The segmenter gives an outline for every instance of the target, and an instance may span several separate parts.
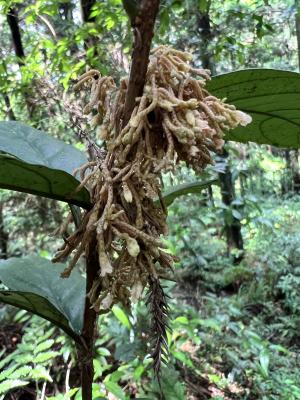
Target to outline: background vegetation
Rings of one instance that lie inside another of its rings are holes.
[[[213,178],[217,180],[216,184],[201,192],[176,199],[169,208],[169,227],[168,246],[180,259],[175,271],[176,283],[167,283],[171,306],[170,363],[163,373],[162,386],[166,400],[201,399],[238,399],[287,400],[300,399],[300,333],[300,231],[300,175],[297,150],[228,142],[224,154],[215,158],[215,165],[198,177],[183,165],[178,176],[164,176],[165,187]],[[102,73],[121,77],[128,69],[132,38],[129,24],[120,0],[7,0],[0,2],[0,120],[19,120],[83,149],[76,123],[69,118],[69,105],[62,100],[64,91],[71,90],[74,79],[88,67],[98,68]],[[243,68],[264,67],[298,71],[300,59],[300,5],[295,0],[230,0],[226,1],[194,0],[163,0],[154,42],[192,51],[198,65],[212,70],[213,75]],[[78,371],[75,365],[75,349],[66,335],[37,316],[3,305],[0,309],[0,399],[80,399]],[[139,398],[159,399],[159,388],[153,377],[149,359],[145,358],[148,349],[149,321],[143,304],[138,303],[130,316],[116,305],[112,313],[99,318],[99,336],[96,343],[94,398],[121,399]],[[50,259],[59,243],[50,235],[63,220],[67,206],[52,200],[6,190],[0,190],[0,257],[5,259],[34,253]]]

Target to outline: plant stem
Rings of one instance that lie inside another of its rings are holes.
[[[141,0],[139,13],[134,22],[135,31],[135,35],[129,84],[126,96],[123,125],[125,125],[129,120],[135,105],[135,99],[142,93],[145,82],[150,50],[154,29],[155,20],[159,9],[160,0]],[[91,308],[91,304],[87,295],[92,287],[93,283],[97,278],[97,273],[100,269],[98,258],[96,235],[90,242],[86,254],[86,273],[87,277],[86,284],[86,294],[83,329],[81,336],[82,345],[78,345],[78,356],[81,368],[82,400],[92,400],[92,388],[94,371],[93,368],[93,354],[95,334],[96,316],[95,311]]]
[[[93,359],[95,335],[96,315],[95,311],[91,307],[90,299],[87,295],[91,288],[94,281],[97,277],[97,271],[99,270],[99,266],[96,237],[94,237],[89,244],[86,253],[86,293],[83,328],[81,336],[82,345],[78,345],[78,356],[81,372],[82,400],[92,400],[92,388],[94,372],[93,363]]]
[[[136,103],[136,98],[142,94],[145,82],[152,39],[154,32],[154,28],[155,20],[159,10],[160,0],[141,0],[139,4],[139,12],[133,24],[135,37],[133,48],[131,68],[130,69],[129,85],[127,90],[124,111],[123,127],[126,125],[130,118]]]

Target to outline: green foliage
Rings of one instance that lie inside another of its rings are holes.
[[[203,182],[215,182],[218,173],[225,173],[224,159],[216,157],[216,165],[198,177],[184,166],[176,178],[169,174],[163,178],[170,191],[164,194],[169,207],[170,234],[166,241],[170,250],[182,259],[175,269],[177,283],[168,289],[171,295],[171,331],[168,335],[170,362],[162,377],[162,389],[167,400],[200,398],[253,400],[300,400],[299,373],[300,273],[299,200],[291,189],[284,191],[294,177],[285,152],[260,146],[235,144],[230,147],[229,165],[236,194],[230,205],[223,205],[219,187],[203,188]],[[297,48],[294,33],[294,18],[297,11],[293,0],[215,2],[203,0],[163,0],[154,44],[172,43],[176,48],[192,50],[199,66],[208,61],[218,74],[247,67],[259,69],[220,75],[212,79],[208,86],[212,92],[250,113],[254,120],[253,124],[229,134],[226,138],[239,142],[253,141],[293,148],[299,147],[299,74],[262,68],[297,70]],[[41,77],[66,89],[87,68],[94,67],[119,79],[127,71],[132,37],[121,0],[96,1],[92,8],[91,19],[87,24],[80,21],[79,2],[51,0],[27,1],[0,1],[1,11],[0,118],[10,118],[10,110],[20,120],[69,142],[74,142],[63,102],[40,94]],[[111,315],[100,316],[94,363],[93,399],[159,398],[159,388],[152,375],[149,359],[144,357],[149,351],[148,340],[150,335],[145,307],[138,303],[131,316],[116,305]],[[0,123],[0,181],[3,187],[51,197],[88,207],[89,197],[84,191],[68,197],[79,183],[69,174],[85,160],[80,153],[61,142],[62,148],[72,157],[51,157],[48,150],[57,145],[40,132],[16,123]],[[81,399],[75,362],[69,363],[72,353],[67,337],[50,328],[49,324],[35,317],[21,319],[23,330],[21,342],[14,351],[1,353],[0,370],[0,386],[3,396],[23,385],[35,388],[37,397],[42,397],[43,384],[47,384],[47,400]],[[81,327],[82,305],[72,277],[62,283],[63,292],[59,292],[57,281],[62,268],[40,260],[32,269],[21,260],[0,261],[0,278],[10,290],[1,287],[1,300],[18,305],[47,317],[71,335],[78,335]],[[35,253],[49,256],[57,246],[55,239],[50,243],[48,236],[62,221],[67,210],[53,201],[0,191],[0,245],[8,232],[8,256]],[[240,220],[245,246],[245,257],[239,265],[234,265],[226,253],[224,225]],[[21,67],[12,52],[11,37],[5,18],[10,6],[16,6],[19,11],[21,32],[26,57]],[[211,32],[203,39],[203,30],[199,23],[208,16]],[[3,307],[0,316],[8,316],[1,326],[11,322],[10,307]],[[76,378],[72,389],[66,384],[66,370]],[[21,127],[25,135],[16,135],[12,127]],[[26,294],[20,277],[26,280]],[[61,308],[58,296],[68,308]],[[6,277],[1,274],[5,265],[7,269]],[[59,175],[59,186],[53,185]],[[176,198],[188,192],[189,196]],[[59,90],[59,100],[64,90]]]
[[[63,357],[67,360],[70,356],[70,348],[65,338],[57,334],[54,328],[49,326],[48,322],[44,321],[37,317],[28,318],[24,312],[18,314],[17,319],[27,323],[23,333],[22,342],[18,344],[15,350],[0,361],[0,397],[3,400],[5,394],[20,387],[34,383],[38,389],[38,393],[42,393],[42,389],[43,385],[51,384],[54,381],[52,377],[54,361],[58,356]]]
[[[210,179],[212,180],[203,181],[199,181],[177,185],[174,186],[164,191],[162,197],[166,205],[167,206],[171,205],[175,199],[181,196],[182,196],[193,193],[200,193],[205,189],[206,189],[212,185],[217,183],[219,182],[215,179]]]
[[[246,112],[252,116],[253,122],[245,127],[239,127],[226,135],[226,139],[245,143],[249,141],[264,144],[269,144],[275,146],[289,148],[299,148],[300,139],[299,134],[300,130],[299,113],[297,106],[300,100],[300,74],[287,71],[282,71],[254,69],[250,70],[239,71],[214,77],[207,85],[210,92],[221,98],[226,98],[230,104],[234,104],[237,108]]]
[[[85,207],[89,207],[89,195],[86,189],[76,192],[75,191],[80,183],[70,174],[79,166],[86,162],[84,154],[73,147],[44,134],[26,125],[16,122],[0,122],[0,160],[1,166],[0,171],[0,187],[10,189],[17,190],[69,202]]]
[[[2,302],[23,308],[50,321],[62,329],[77,341],[82,328],[84,303],[85,280],[76,270],[69,279],[64,279],[59,277],[65,266],[62,264],[52,264],[49,260],[34,256],[29,256],[22,258],[12,258],[0,261],[0,278],[2,282],[9,290],[0,290],[0,298]]]

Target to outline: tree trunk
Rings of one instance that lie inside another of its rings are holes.
[[[91,17],[90,15],[92,11],[92,7],[96,4],[96,0],[81,0],[80,5],[81,3],[81,11],[82,19],[83,23],[88,23],[95,22],[96,18],[95,17]],[[84,40],[84,46],[85,50],[86,50],[94,46],[95,48],[95,54],[97,54],[97,45],[98,39],[95,37],[89,37]]]
[[[200,53],[201,51],[200,57],[203,68],[208,69],[214,74],[215,72],[215,66],[212,60],[212,55],[209,49],[209,44],[213,37],[211,29],[210,19],[209,12],[210,6],[210,2],[208,2],[207,11],[203,13],[199,12],[197,16],[198,26],[198,33],[201,39],[200,46]]]
[[[285,153],[286,167],[286,172],[283,176],[281,182],[281,190],[282,194],[287,194],[293,192],[299,194],[300,192],[300,171],[298,158],[299,156],[299,150],[285,150],[284,153]]]
[[[241,230],[241,225],[239,220],[233,216],[233,219],[231,223],[225,222],[225,229],[227,244],[227,250],[228,256],[230,255],[232,250],[237,249],[242,251],[234,258],[235,263],[239,263],[243,257],[243,240]],[[231,172],[228,163],[228,153],[225,149],[223,153],[223,158],[226,163],[225,169],[224,173],[219,173],[219,177],[221,185],[221,189],[222,201],[227,207],[232,207],[232,203],[235,198],[235,189],[233,181]]]
[[[3,214],[3,203],[1,200],[0,205],[0,259],[7,259],[8,253],[8,235],[5,231],[4,227]]]
[[[201,51],[200,57],[203,68],[211,70],[213,75],[215,72],[215,66],[212,59],[212,55],[210,52],[208,47],[213,35],[212,35],[209,12],[210,6],[210,2],[208,2],[206,12],[198,14],[197,18],[198,22],[198,32],[201,39],[200,51]],[[232,175],[227,161],[228,153],[224,150],[222,157],[226,163],[226,165],[224,173],[219,173],[219,177],[221,184],[221,194],[223,203],[227,206],[230,207],[235,195],[234,185],[232,179]],[[234,218],[232,223],[225,222],[225,229],[227,244],[227,251],[229,255],[233,249],[243,250],[243,241],[241,231],[241,226],[240,221]],[[243,258],[242,253],[239,256],[235,257],[235,262],[239,262]]]
[[[300,178],[299,159],[299,150],[294,150],[290,151],[290,163],[292,175],[293,184],[293,188],[294,192],[299,194],[300,192]]]
[[[7,109],[7,116],[9,120],[16,120],[16,119],[13,109],[12,109],[9,96],[5,93],[3,95],[5,104]]]
[[[20,66],[24,65],[24,61],[25,55],[23,45],[22,43],[20,30],[17,10],[14,8],[10,8],[7,15],[7,20],[11,31],[13,44],[14,48],[15,54],[18,58],[18,62]]]
[[[21,33],[19,25],[18,13],[16,8],[10,8],[7,14],[7,21],[9,25],[12,37],[12,41],[15,53],[19,67],[25,66],[25,54],[21,36]],[[29,118],[32,118],[34,110],[34,105],[29,101],[28,92],[29,91],[25,90],[24,95],[26,105],[29,116]]]
[[[63,2],[59,3],[59,8],[60,14],[66,21],[68,20],[72,21],[73,19],[72,5],[70,1],[68,2]]]
[[[95,21],[95,17],[92,17],[90,16],[92,9],[96,2],[95,0],[81,0],[81,10],[82,18],[83,22],[93,22]]]

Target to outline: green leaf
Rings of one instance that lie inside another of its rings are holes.
[[[114,395],[119,399],[123,400],[124,398],[125,400],[125,395],[121,387],[115,382],[108,381],[104,383],[107,390]]]
[[[170,367],[162,369],[161,380],[161,385],[162,391],[166,399],[171,400],[184,400],[187,398],[185,392],[184,385],[183,385],[178,373],[175,369],[170,366]],[[159,396],[152,398],[159,398],[161,391],[158,382],[154,380],[152,386],[155,390],[155,394]]]
[[[185,365],[191,368],[195,367],[194,366],[193,363],[184,352],[178,351],[173,351],[172,354],[174,357],[180,361]]]
[[[48,352],[42,353],[37,355],[36,357],[32,359],[32,362],[36,364],[40,364],[55,358],[56,357],[61,353],[54,351],[50,351]]]
[[[265,352],[264,351],[260,354],[259,359],[259,361],[261,369],[261,371],[264,377],[267,378],[269,374],[269,360],[270,362],[269,355]]]
[[[125,313],[119,306],[115,305],[114,305],[112,309],[113,312],[116,317],[122,324],[124,326],[128,329],[130,330],[131,329],[131,325],[129,320],[126,314]]]
[[[140,349],[140,345],[139,341],[135,341],[131,343],[124,343],[120,346],[116,346],[116,349],[114,355],[115,359],[121,361],[125,362],[129,362],[135,359],[137,356]]]
[[[198,0],[198,4],[199,10],[201,13],[205,13],[209,10],[206,9],[208,9],[208,5],[207,0]]]
[[[234,72],[213,77],[211,81],[207,84],[207,88],[212,94],[221,98],[227,98],[227,102],[234,105],[239,109],[251,115],[254,121],[245,127],[239,127],[227,133],[225,137],[228,140],[246,143],[247,141],[289,148],[300,148],[300,74],[295,72],[267,69],[248,69]]]
[[[177,317],[174,321],[175,324],[176,322],[179,326],[179,324],[188,325],[189,323],[189,321],[187,317],[185,316],[181,316]]]
[[[34,353],[35,355],[43,351],[47,350],[52,347],[53,343],[54,345],[54,341],[53,339],[49,339],[45,341],[43,341],[34,348]]]
[[[78,192],[74,192],[80,183],[72,175],[72,171],[88,161],[83,153],[72,146],[49,136],[42,132],[18,122],[12,121],[5,122],[0,122],[0,187],[56,199],[74,204],[88,209],[90,205],[88,190],[83,189]]]
[[[0,301],[25,309],[50,321],[62,329],[74,339],[77,340],[82,328],[83,320],[85,289],[85,279],[75,270],[67,280],[60,277],[60,273],[64,270],[65,265],[61,264],[53,264],[49,260],[36,256],[30,256],[22,258],[12,258],[0,261],[0,280],[10,290],[0,290]]]
[[[11,389],[15,389],[18,387],[24,386],[29,384],[29,382],[24,381],[20,380],[16,379],[18,380],[6,380],[5,382],[1,383],[0,384],[0,394],[7,394],[7,392]]]
[[[13,367],[7,369],[0,373],[0,381],[2,381],[7,378],[14,379],[26,378],[30,372],[31,372],[32,368],[31,366],[23,366],[19,368],[18,369],[18,365],[14,365]]]
[[[186,183],[175,186],[165,190],[162,195],[165,205],[167,206],[171,205],[176,198],[187,194],[194,193],[201,193],[202,190],[207,188],[212,185],[218,183],[218,179],[209,179],[211,180],[203,181],[198,181],[190,183]]]

